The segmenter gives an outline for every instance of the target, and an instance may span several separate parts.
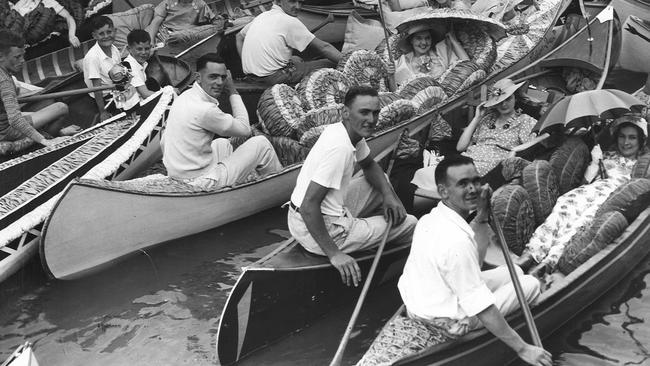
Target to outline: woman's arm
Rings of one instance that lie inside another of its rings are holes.
[[[158,32],[160,26],[164,20],[163,16],[157,15],[156,15],[150,24],[145,29],[149,34],[151,38],[152,44],[155,44],[156,40],[156,36]]]
[[[68,29],[68,39],[70,44],[75,48],[80,46],[80,42],[76,35],[76,23],[74,19],[71,15],[66,9],[62,9],[59,15],[63,17],[66,21]]]
[[[477,105],[476,114],[470,123],[465,128],[457,144],[456,149],[459,152],[465,152],[471,143],[471,139],[474,133],[480,122],[486,114],[486,109],[483,105],[484,103]]]
[[[522,144],[515,147],[511,150],[511,154],[514,156],[518,152],[524,151],[525,150],[545,140],[549,137],[550,137],[550,134],[546,133],[543,134],[538,136]]]

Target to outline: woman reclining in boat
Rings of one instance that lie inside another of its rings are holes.
[[[547,136],[543,135],[538,137],[531,131],[537,121],[532,117],[526,114],[520,113],[515,110],[515,92],[523,83],[515,84],[509,79],[502,79],[495,83],[489,90],[489,98],[482,104],[478,106],[476,115],[464,130],[456,146],[457,151],[472,158],[479,174],[485,183],[490,183],[493,189],[504,183],[503,178],[500,173],[501,169],[495,169],[502,160],[528,148]],[[434,175],[436,164],[419,169],[415,174],[412,183],[423,189],[437,194],[437,190]]]
[[[596,211],[615,189],[629,180],[632,169],[638,157],[646,153],[645,142],[647,138],[647,122],[642,118],[634,116],[625,116],[616,120],[613,125],[613,136],[617,139],[612,151],[602,152],[599,145],[595,145],[591,152],[592,162],[586,171],[584,177],[585,181],[590,183],[574,189],[559,197],[551,213],[544,222],[536,229],[519,260],[519,264],[525,267],[538,263],[537,267],[532,270],[532,274],[539,276],[554,269],[563,253],[565,246],[581,226],[593,220]],[[592,181],[598,176],[599,170],[598,162],[602,159],[607,178]]]
[[[195,27],[199,25],[218,22],[223,19],[216,16],[204,0],[163,0],[156,7],[154,11],[154,18],[146,29],[153,41],[158,41],[166,43],[173,43],[178,41],[177,37],[174,32],[184,31]]]
[[[396,61],[394,77],[391,82],[393,90],[419,75],[425,75],[432,76],[437,78],[455,62],[469,59],[469,57],[455,36],[453,31],[448,32],[443,24],[429,23],[431,24],[418,24],[408,29],[406,35],[399,41],[399,47],[405,53]]]

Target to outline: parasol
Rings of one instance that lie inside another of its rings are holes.
[[[627,113],[632,112],[640,113],[645,106],[640,100],[625,92],[614,89],[599,89],[586,91],[565,97],[553,105],[549,109],[540,119],[533,129],[534,132],[543,133],[552,126],[563,125],[565,129],[577,130],[582,127],[588,128],[595,122],[602,119],[612,119],[617,118]]]
[[[502,23],[491,18],[474,13],[470,10],[465,9],[443,8],[429,8],[421,13],[420,13],[401,22],[397,27],[398,33],[406,34],[407,30],[413,26],[421,24],[429,24],[433,22],[458,23],[468,23],[477,24],[483,26],[488,33],[497,41],[506,36],[505,27]]]

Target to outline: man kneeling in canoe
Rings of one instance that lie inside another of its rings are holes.
[[[411,250],[398,285],[401,295],[410,317],[424,322],[444,335],[453,339],[481,326],[481,324],[515,351],[521,359],[532,365],[550,366],[552,362],[551,355],[543,349],[526,343],[505,321],[504,316],[519,308],[518,301],[507,267],[502,266],[486,271],[480,271],[487,248],[489,228],[488,222],[491,191],[487,185],[480,186],[480,178],[472,159],[465,156],[457,155],[442,159],[435,171],[435,177],[442,200],[431,212],[420,219],[414,232]],[[533,277],[525,274],[517,267],[520,282],[527,301],[534,302],[540,294],[540,283]],[[470,212],[477,210],[476,217],[470,221]]]
[[[221,57],[214,53],[209,53],[197,59],[197,82],[189,89],[176,98],[172,105],[161,142],[163,153],[163,162],[170,176],[206,190],[211,190],[244,182],[253,173],[262,176],[278,171],[282,168],[274,149],[268,140],[263,136],[255,136],[248,139],[234,151],[228,139],[222,138],[214,139],[216,133],[221,136],[249,136],[251,132],[247,110]],[[227,114],[220,109],[217,98],[224,90],[228,93],[233,115]]]
[[[44,146],[48,146],[58,143],[58,139],[47,140],[37,129],[47,128],[49,133],[65,136],[81,131],[78,126],[71,126],[61,129],[61,124],[68,113],[67,105],[60,102],[54,103],[33,113],[21,112],[17,97],[16,86],[11,76],[21,71],[24,61],[24,53],[25,41],[20,35],[8,30],[0,30],[0,141],[16,141],[27,137]]]
[[[381,169],[371,156],[365,138],[371,135],[377,123],[380,108],[377,91],[367,87],[353,87],[345,94],[343,122],[332,124],[326,128],[310,151],[299,174],[291,199],[287,225],[292,235],[307,251],[320,255],[326,255],[339,272],[345,284],[358,286],[361,279],[360,269],[355,260],[346,253],[371,248],[379,244],[385,231],[389,229],[388,241],[397,244],[410,243],[417,220],[406,212]],[[352,178],[355,162],[363,169],[363,177]]]

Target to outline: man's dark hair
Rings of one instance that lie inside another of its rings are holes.
[[[129,45],[133,45],[137,43],[149,43],[151,42],[151,38],[148,32],[142,29],[136,29],[132,31],[127,35],[127,42]]]
[[[450,167],[461,166],[471,164],[473,165],[474,163],[473,159],[467,156],[456,154],[447,156],[441,161],[437,164],[434,175],[436,184],[445,184],[448,176],[447,172]]]
[[[92,31],[96,31],[103,27],[107,25],[112,28],[114,27],[113,21],[108,17],[103,15],[99,15],[92,18],[91,25]]]
[[[211,62],[216,63],[225,64],[224,60],[221,56],[216,53],[207,53],[198,58],[196,62],[196,70],[199,71],[205,68],[207,64],[207,63]]]
[[[25,39],[19,34],[7,29],[0,29],[0,50],[3,54],[7,54],[12,47],[21,48],[25,46]]]
[[[376,89],[368,86],[352,86],[347,92],[344,99],[344,106],[350,107],[353,102],[357,96],[370,96],[377,97],[378,93]]]

